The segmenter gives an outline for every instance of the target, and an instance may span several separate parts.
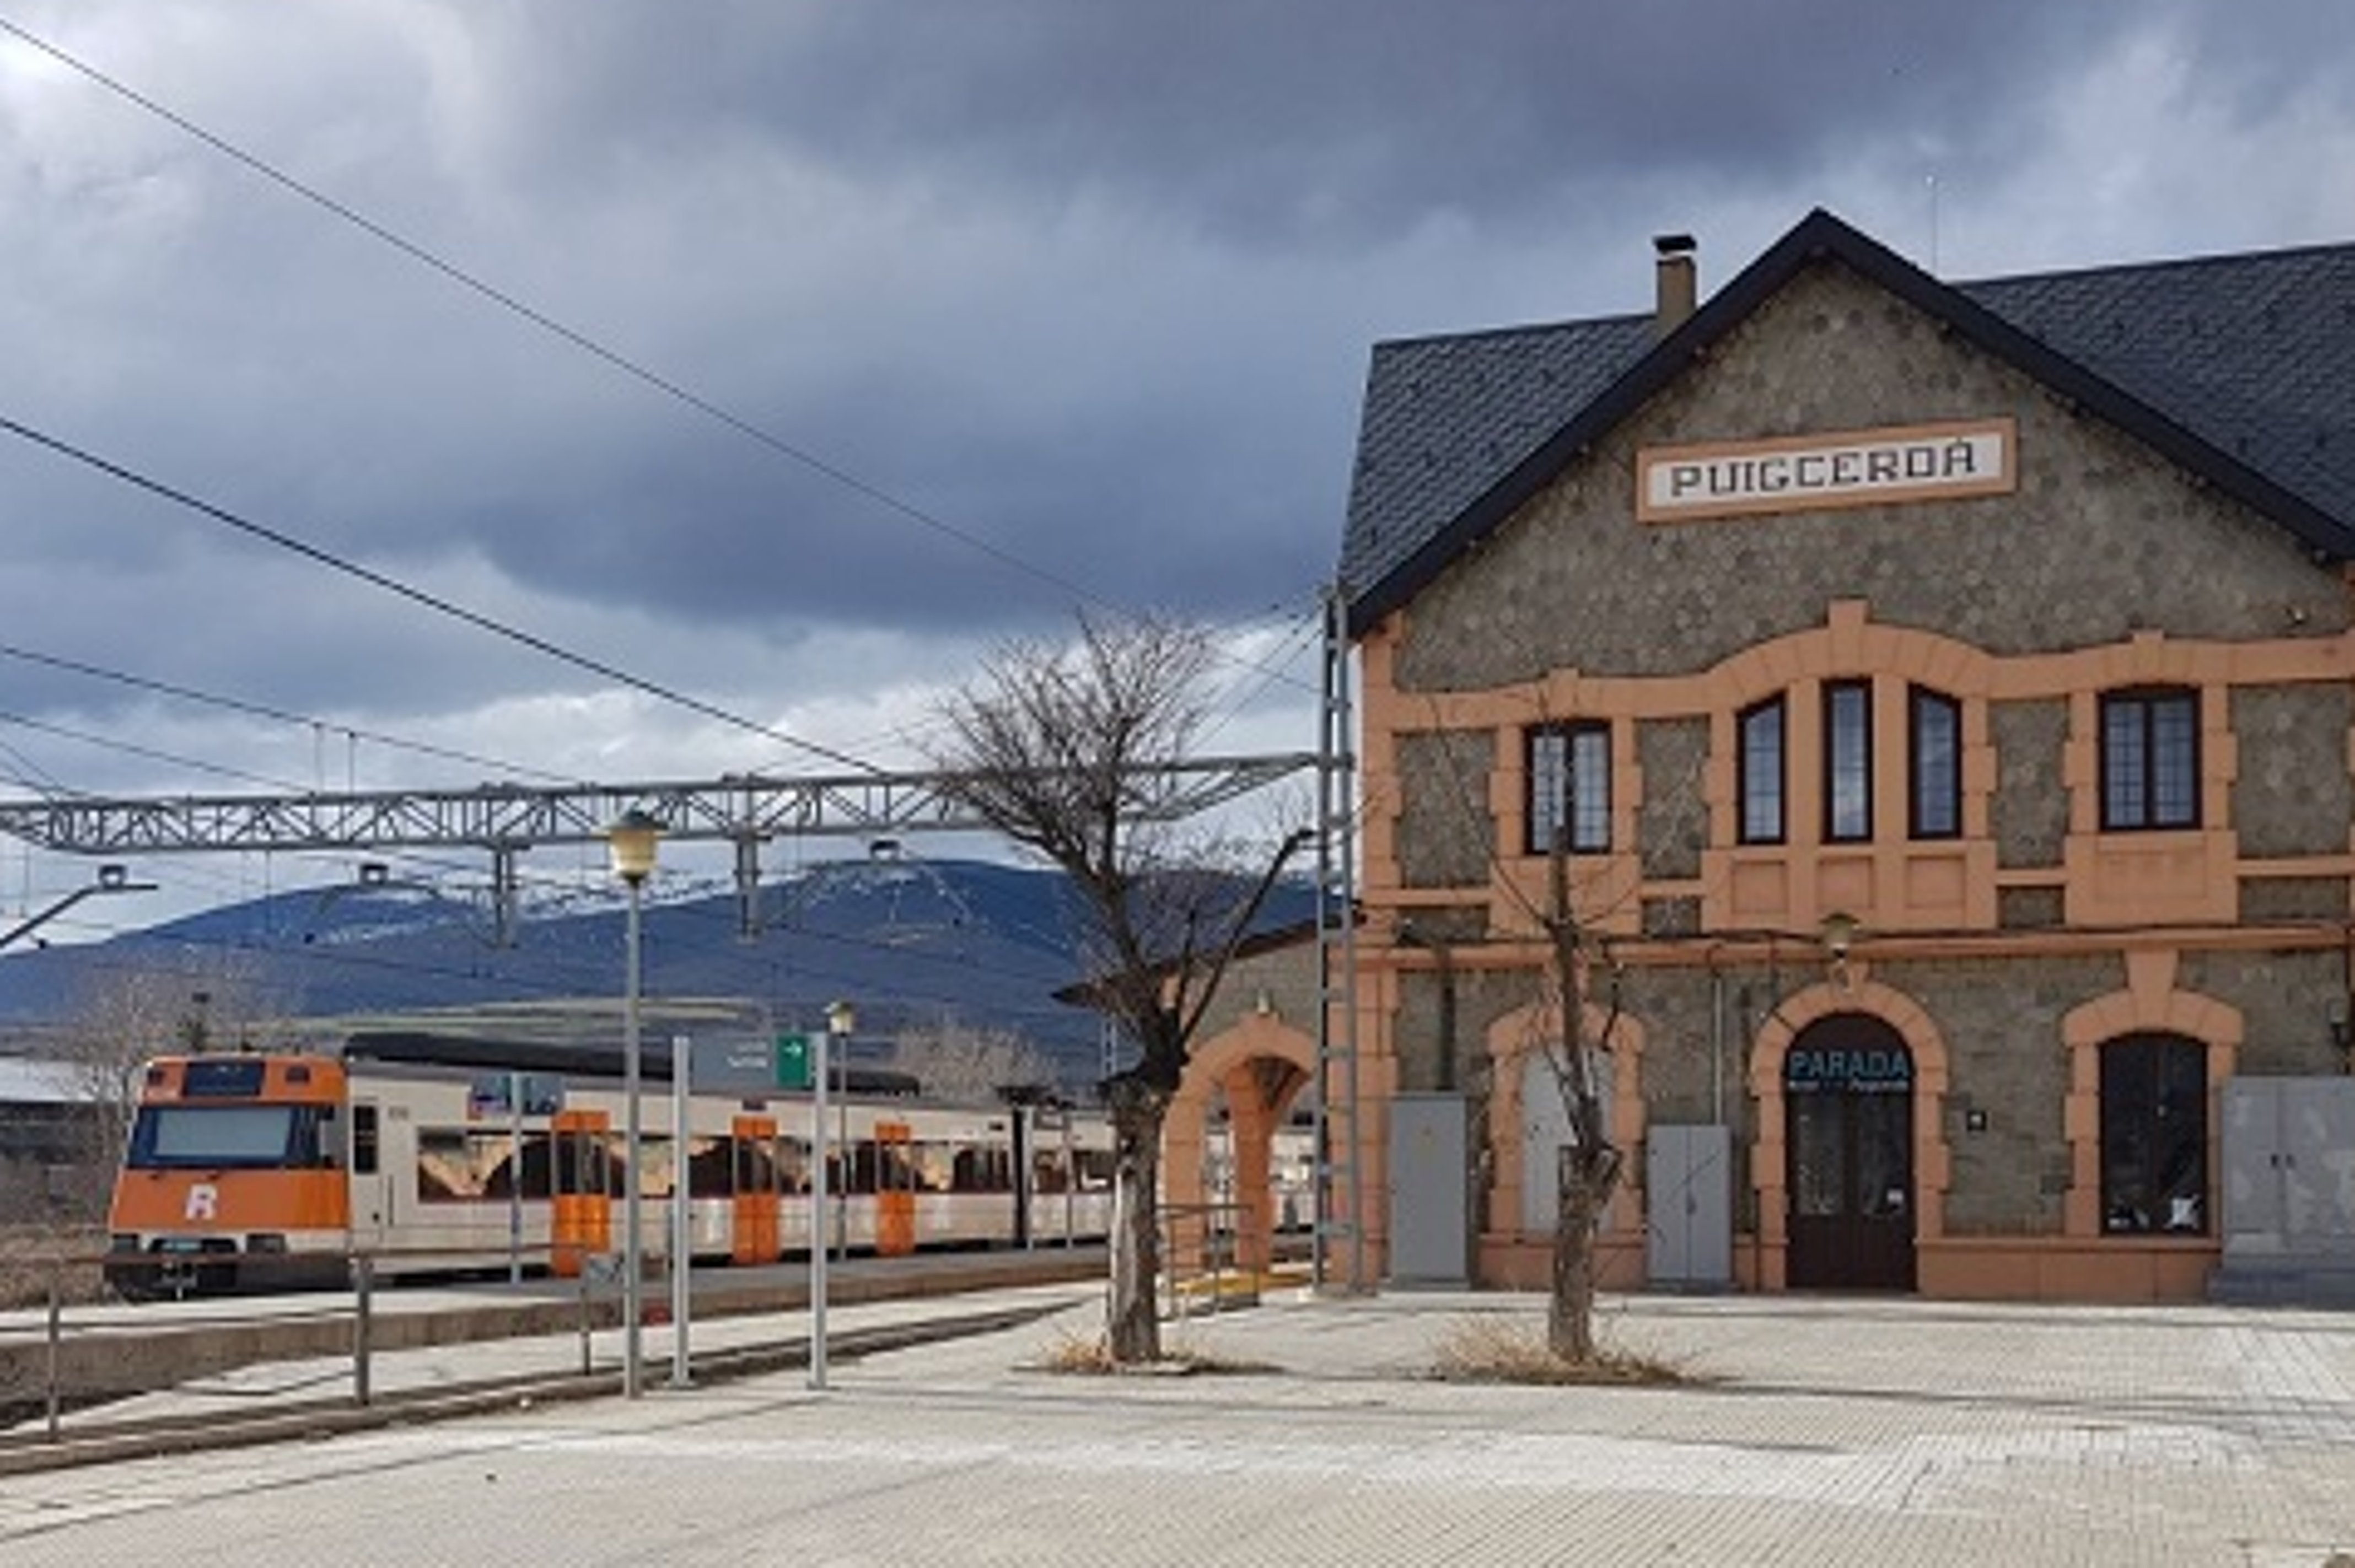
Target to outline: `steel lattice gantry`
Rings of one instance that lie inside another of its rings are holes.
[[[530,786],[495,782],[469,789],[130,798],[70,796],[0,802],[0,833],[56,852],[114,858],[157,853],[477,849],[491,854],[499,935],[512,936],[517,906],[516,856],[532,846],[602,842],[612,822],[634,808],[655,815],[671,841],[731,842],[741,919],[748,935],[756,923],[760,844],[781,835],[830,835],[878,839],[927,832],[987,831],[987,824],[961,801],[954,772],[877,772],[822,778],[737,775],[709,781]],[[1177,821],[1208,810],[1284,777],[1319,767],[1316,753],[1194,759],[1140,768],[1134,772],[1133,814],[1148,820]]]

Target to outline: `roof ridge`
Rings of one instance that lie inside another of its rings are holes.
[[[1939,280],[1949,287],[1964,291],[1985,286],[2051,281],[2164,271],[2179,271],[2240,267],[2254,262],[2298,260],[2328,253],[2343,253],[2355,258],[2355,239],[2311,243],[2239,252],[2211,252],[2194,256],[2158,259],[2041,270],[2005,273],[1959,280]]]

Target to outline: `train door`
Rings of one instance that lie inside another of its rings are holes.
[[[374,1252],[384,1246],[394,1222],[391,1184],[382,1145],[382,1107],[373,1098],[356,1097],[351,1101],[346,1164],[349,1180],[349,1223],[351,1245],[355,1251]]]
[[[903,1122],[878,1122],[875,1128],[877,1151],[876,1213],[876,1247],[879,1255],[906,1255],[915,1248],[914,1162],[911,1158],[911,1127]]]
[[[773,1152],[778,1125],[773,1117],[737,1116],[731,1121],[731,1144],[734,1153],[731,1227],[733,1261],[741,1265],[773,1262],[782,1255],[779,1171]]]
[[[550,1118],[550,1134],[554,1156],[554,1181],[551,1202],[551,1272],[563,1277],[578,1277],[588,1255],[612,1251],[613,1165],[608,1151],[609,1114],[601,1110],[564,1110]]]

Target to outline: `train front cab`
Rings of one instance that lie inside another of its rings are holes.
[[[103,1273],[118,1293],[131,1298],[197,1291],[275,1290],[345,1280],[349,1217],[346,1181],[345,1079],[340,1064],[314,1056],[239,1056],[163,1058],[146,1067],[140,1099],[110,1208],[110,1245]]]

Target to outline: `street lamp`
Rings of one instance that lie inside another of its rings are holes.
[[[624,1070],[625,1132],[623,1280],[624,1345],[623,1388],[625,1397],[637,1398],[642,1391],[642,1211],[640,1075],[641,913],[643,885],[654,870],[663,823],[647,812],[634,807],[606,831],[612,868],[628,887],[624,1024]]]
[[[86,899],[91,896],[157,890],[156,883],[131,881],[125,867],[115,863],[101,865],[93,883],[69,892],[42,910],[0,934],[0,949],[24,938]]]
[[[826,1031],[819,1036],[815,1052],[811,1144],[813,1154],[809,1269],[811,1335],[808,1383],[814,1391],[826,1387],[826,1249],[825,1232],[828,1204],[826,1122],[829,1044],[836,1045],[847,1053],[848,1039],[856,1025],[856,1010],[847,1001],[836,1001],[826,1010]]]

